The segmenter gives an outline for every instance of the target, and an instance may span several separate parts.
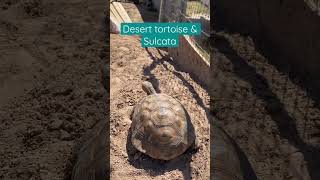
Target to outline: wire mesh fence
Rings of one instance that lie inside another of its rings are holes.
[[[198,49],[201,55],[209,62],[210,53],[209,52],[209,48],[210,26],[210,0],[162,0],[161,2],[159,14],[159,22],[196,22],[201,23],[202,29],[201,35],[197,36],[186,36]]]

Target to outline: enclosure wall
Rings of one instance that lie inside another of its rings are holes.
[[[182,70],[188,72],[195,78],[200,82],[207,87],[209,87],[210,79],[210,67],[209,63],[205,61],[203,57],[197,51],[190,42],[186,37],[182,36],[179,40],[179,44],[180,44],[178,48],[170,48],[169,51],[170,54],[181,69]]]

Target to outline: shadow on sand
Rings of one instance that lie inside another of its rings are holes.
[[[318,170],[320,166],[320,152],[318,148],[312,146],[305,143],[300,137],[296,125],[297,119],[289,115],[284,105],[279,98],[271,89],[268,84],[267,79],[258,73],[255,68],[246,62],[246,60],[239,56],[237,52],[233,48],[225,37],[214,33],[215,42],[215,48],[227,58],[222,59],[233,65],[233,71],[236,76],[249,83],[252,87],[253,93],[266,104],[265,108],[268,113],[272,118],[277,125],[280,133],[281,137],[288,140],[288,142],[296,148],[303,154],[307,163],[307,167],[312,180],[316,180],[320,179],[320,174]]]

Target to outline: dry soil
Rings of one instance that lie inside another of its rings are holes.
[[[104,59],[108,56],[104,42],[105,33],[103,29],[103,21],[106,2],[99,0],[86,1],[82,0],[73,0],[69,1],[59,0],[5,0],[0,2],[0,114],[0,179],[10,180],[39,179],[47,180],[52,179],[68,179],[71,171],[75,147],[79,138],[98,121],[106,118],[107,100],[108,96],[101,82],[101,69]]]

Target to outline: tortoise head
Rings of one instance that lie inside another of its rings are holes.
[[[156,92],[153,86],[150,82],[146,81],[145,80],[142,84],[142,88],[148,95],[155,94],[156,94]]]

